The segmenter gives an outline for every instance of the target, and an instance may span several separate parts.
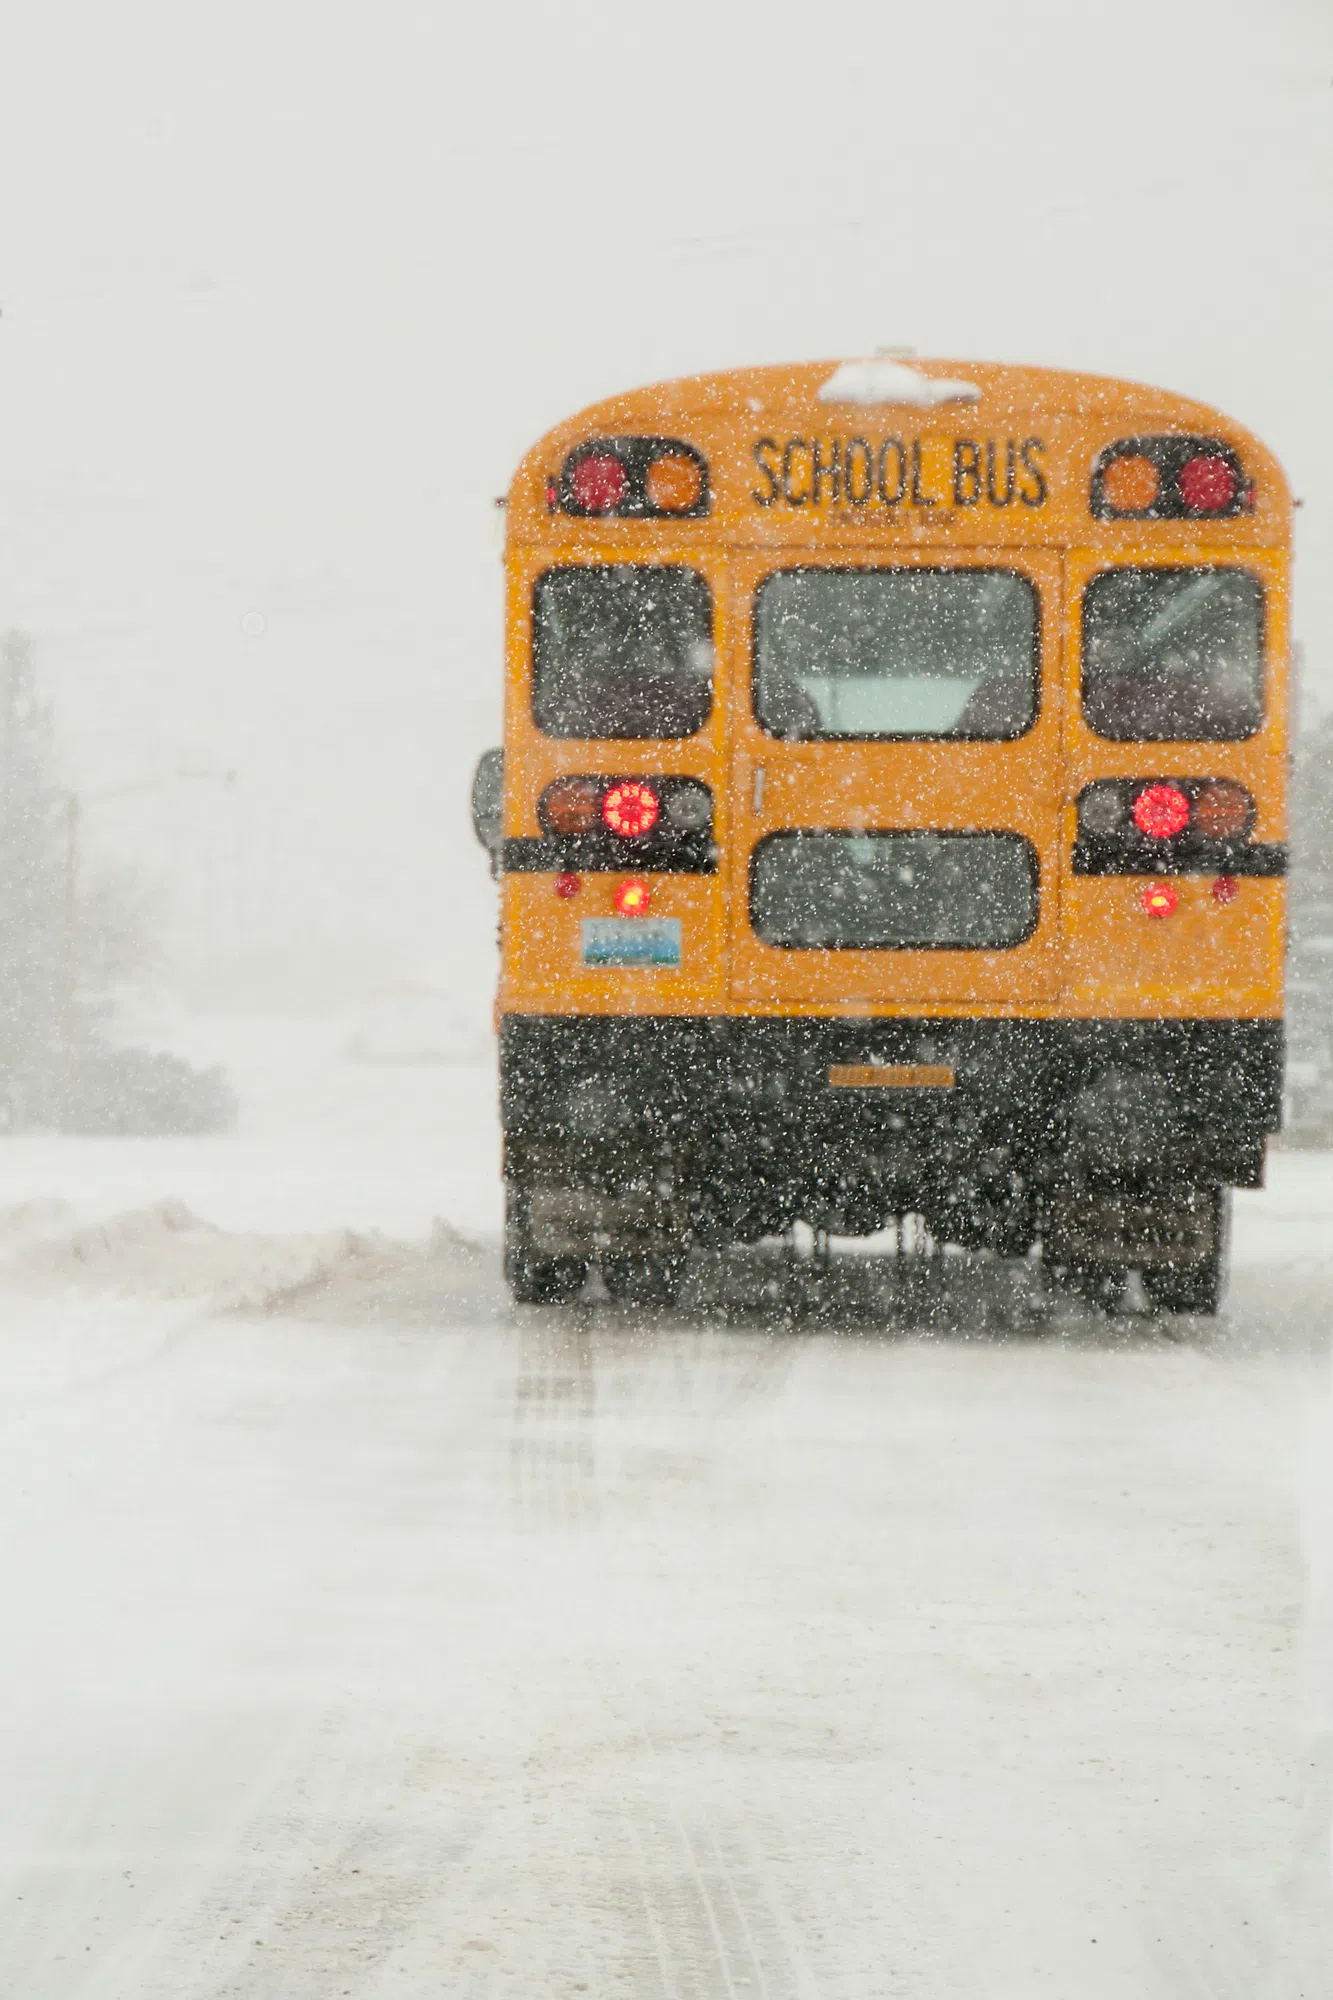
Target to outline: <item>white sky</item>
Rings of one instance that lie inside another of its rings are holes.
[[[466,777],[499,712],[497,494],[527,442],[562,415],[615,388],[701,368],[911,345],[923,353],[1049,362],[1152,380],[1217,403],[1273,443],[1302,497],[1297,618],[1314,699],[1333,704],[1333,585],[1328,564],[1333,397],[1333,9],[1305,2],[958,0],[952,7],[677,0],[669,8],[526,0],[480,8],[119,1],[115,9],[10,0],[0,81],[0,623],[31,630],[74,780],[87,791],[90,839],[149,868],[171,899],[179,965],[197,979],[235,963],[342,995],[399,978],[454,976],[472,997],[490,981],[491,890],[466,826]],[[198,767],[238,771],[232,788],[196,779],[113,800],[96,793]]]

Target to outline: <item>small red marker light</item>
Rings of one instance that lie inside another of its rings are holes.
[[[1236,899],[1238,892],[1238,884],[1234,878],[1227,876],[1220,876],[1212,881],[1211,892],[1213,900],[1218,904],[1223,906],[1228,905]]]
[[[1173,914],[1177,907],[1178,899],[1176,890],[1169,882],[1153,883],[1141,892],[1142,907],[1147,915],[1154,918],[1165,918]]]
[[[562,872],[556,876],[554,886],[556,897],[562,900],[568,900],[578,894],[581,888],[581,877],[574,873]]]
[[[603,821],[613,833],[630,838],[638,837],[650,832],[660,816],[660,803],[656,792],[648,785],[635,781],[625,781],[612,787],[603,798],[601,809]]]
[[[618,913],[625,916],[641,916],[646,914],[652,901],[650,885],[641,878],[630,878],[619,885],[614,896],[614,906]]]
[[[1132,816],[1136,825],[1143,834],[1155,839],[1168,838],[1182,832],[1190,820],[1190,805],[1185,793],[1174,784],[1158,783],[1147,786],[1133,801]]]

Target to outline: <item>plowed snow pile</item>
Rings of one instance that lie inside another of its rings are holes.
[[[439,1221],[424,1242],[414,1244],[345,1229],[321,1233],[273,1234],[231,1231],[206,1223],[179,1201],[164,1200],[90,1224],[80,1221],[70,1203],[44,1198],[0,1211],[0,1293],[172,1301],[212,1312],[274,1309],[316,1296],[334,1303],[344,1292],[393,1294],[398,1287],[414,1290],[427,1277],[446,1294],[476,1286],[479,1251]]]

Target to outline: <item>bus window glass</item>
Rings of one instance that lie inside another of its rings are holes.
[[[712,600],[706,580],[695,571],[681,566],[613,565],[553,568],[538,578],[534,595],[533,714],[537,726],[548,736],[560,738],[641,739],[690,736],[704,725],[712,708]]]
[[[1037,922],[1037,861],[1029,842],[1014,834],[946,832],[783,832],[761,840],[752,859],[751,920],[757,935],[771,945],[800,949],[966,948],[990,949],[1014,946],[1032,934]]]
[[[1038,691],[1038,617],[1035,587],[1021,574],[990,570],[845,570],[808,568],[777,573],[762,583],[756,599],[754,709],[764,729],[786,738],[944,737],[1006,739],[1021,735],[1036,719]]]
[[[1263,703],[1262,664],[1263,591],[1255,576],[1233,568],[1128,568],[1104,572],[1091,580],[1084,595],[1082,696],[1085,719],[1096,733],[1115,740],[1234,740],[1252,735],[1261,724]]]

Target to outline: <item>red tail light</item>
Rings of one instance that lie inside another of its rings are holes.
[[[1230,508],[1236,499],[1239,482],[1236,468],[1223,456],[1212,454],[1200,454],[1186,461],[1177,474],[1177,485],[1185,506],[1193,513],[1220,513]]]
[[[1153,918],[1163,918],[1171,916],[1177,908],[1178,899],[1176,890],[1169,882],[1153,883],[1141,892],[1141,903],[1146,914]]]
[[[604,823],[613,833],[629,838],[639,837],[651,831],[659,818],[660,802],[657,794],[648,784],[631,780],[614,785],[602,800],[601,811]]]
[[[586,455],[575,464],[568,478],[572,496],[581,510],[591,514],[612,512],[623,504],[629,492],[629,477],[625,466],[619,457],[608,453]]]
[[[623,916],[646,916],[651,904],[652,894],[649,883],[642,878],[629,878],[618,886],[613,898],[615,910]]]
[[[1167,783],[1155,783],[1148,786],[1135,797],[1132,809],[1133,821],[1144,835],[1157,839],[1166,839],[1182,832],[1190,821],[1190,804],[1186,795],[1178,786]]]

